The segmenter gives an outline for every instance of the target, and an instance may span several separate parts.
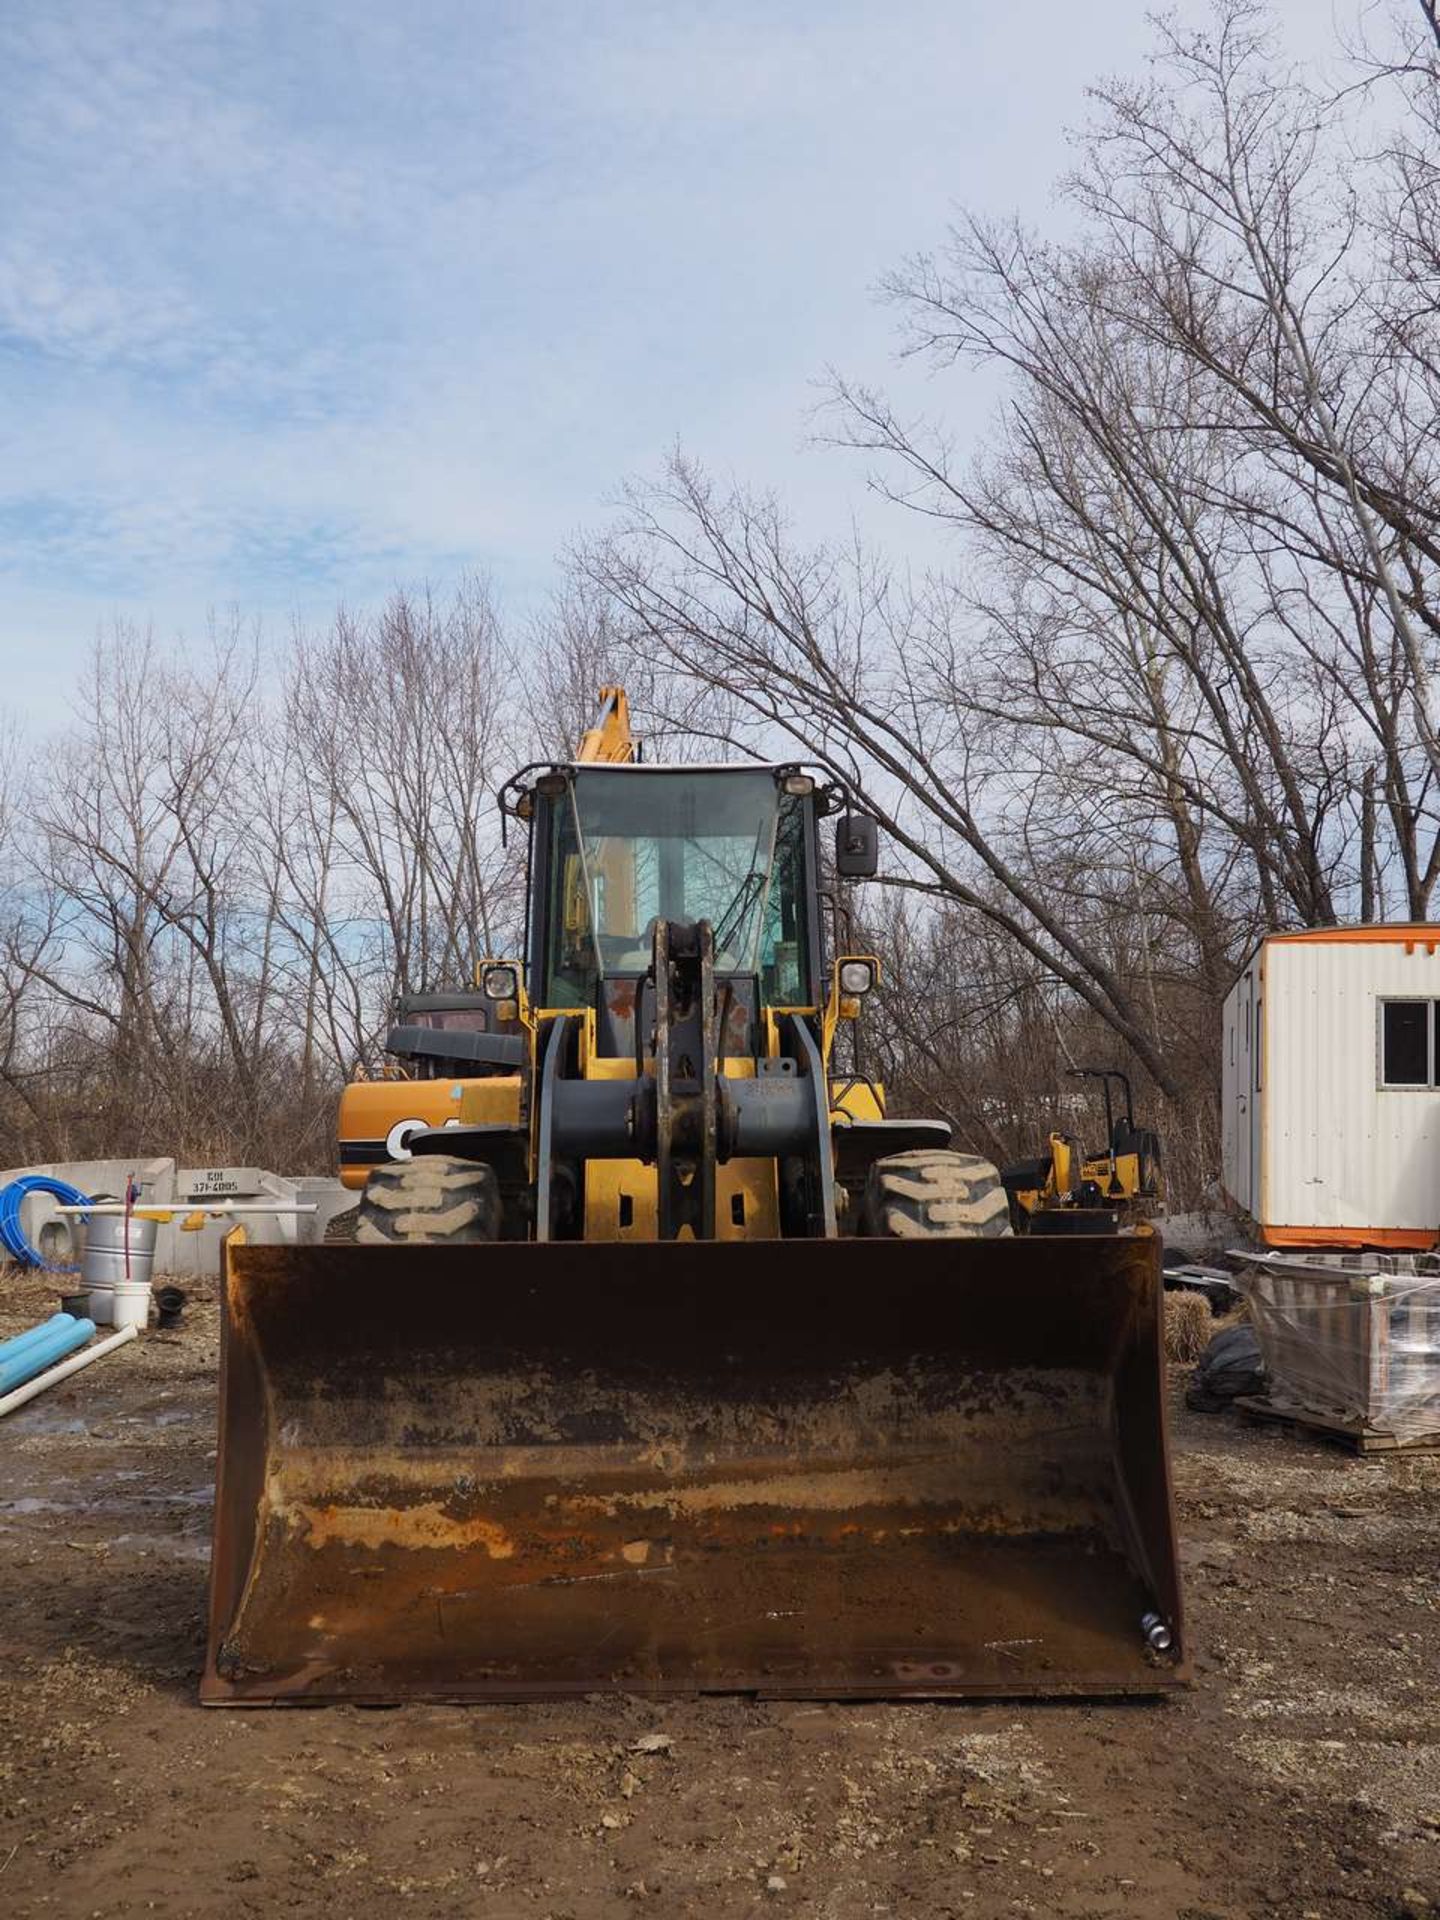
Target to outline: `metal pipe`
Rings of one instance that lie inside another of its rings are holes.
[[[816,1125],[814,1085],[806,1077],[774,1074],[748,1078],[717,1076],[720,1161],[741,1157],[770,1158],[803,1151],[813,1142]],[[631,1124],[632,1102],[644,1094],[650,1076],[636,1080],[556,1080],[553,1093],[553,1143],[556,1153],[586,1159],[652,1159],[655,1151],[643,1125]]]
[[[642,1158],[629,1118],[631,1103],[640,1083],[636,1080],[568,1080],[556,1078],[553,1088],[552,1150],[561,1155],[582,1158]]]
[[[729,1157],[775,1158],[806,1151],[814,1142],[816,1126],[816,1085],[824,1086],[798,1074],[761,1074],[752,1079],[721,1077],[720,1094],[723,1116],[721,1128]]]
[[[1147,1644],[1156,1652],[1167,1652],[1171,1647],[1173,1638],[1169,1625],[1160,1613],[1152,1611],[1142,1615],[1141,1626],[1142,1634]]]
[[[137,1337],[138,1329],[132,1325],[63,1360],[60,1364],[0,1397],[0,1418],[16,1409],[54,1384],[85,1367],[103,1355]]]

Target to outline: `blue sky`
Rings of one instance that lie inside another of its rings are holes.
[[[1,699],[44,720],[98,628],[116,616],[198,634],[209,610],[236,606],[278,629],[407,584],[482,569],[516,610],[544,596],[566,537],[599,520],[624,475],[654,471],[677,438],[706,463],[784,492],[807,528],[843,527],[863,501],[863,473],[847,457],[807,449],[805,412],[827,364],[943,404],[962,437],[983,422],[984,390],[927,395],[916,372],[892,369],[893,323],[869,288],[907,253],[937,241],[957,203],[1045,218],[1087,77],[1139,65],[1149,37],[1139,8],[1122,0],[1027,9],[984,0],[614,1],[303,0],[17,0],[0,11],[0,621]],[[1286,0],[1298,51],[1330,43],[1327,10]],[[890,535],[899,548],[924,536],[901,519]]]

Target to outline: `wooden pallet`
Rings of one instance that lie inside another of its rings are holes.
[[[1408,1439],[1339,1415],[1328,1415],[1273,1402],[1258,1396],[1243,1396],[1232,1403],[1253,1423],[1279,1425],[1296,1437],[1312,1433],[1357,1455],[1398,1452],[1423,1453],[1440,1451],[1440,1428]]]

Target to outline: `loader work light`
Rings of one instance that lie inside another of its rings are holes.
[[[875,974],[873,963],[867,959],[850,959],[841,962],[839,973],[840,992],[847,997],[862,996],[870,991],[874,984]]]
[[[506,964],[485,966],[481,975],[481,990],[487,998],[493,1001],[514,1000],[518,995],[518,974],[515,966]]]

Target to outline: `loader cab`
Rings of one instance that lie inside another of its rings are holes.
[[[651,963],[655,922],[709,920],[714,936],[716,978],[726,986],[723,1052],[754,1053],[760,1007],[814,1007],[820,996],[821,973],[815,781],[796,768],[767,766],[586,766],[552,767],[533,786],[528,962],[530,999],[539,1007],[596,1009],[600,1053],[633,1055],[635,1008]]]

